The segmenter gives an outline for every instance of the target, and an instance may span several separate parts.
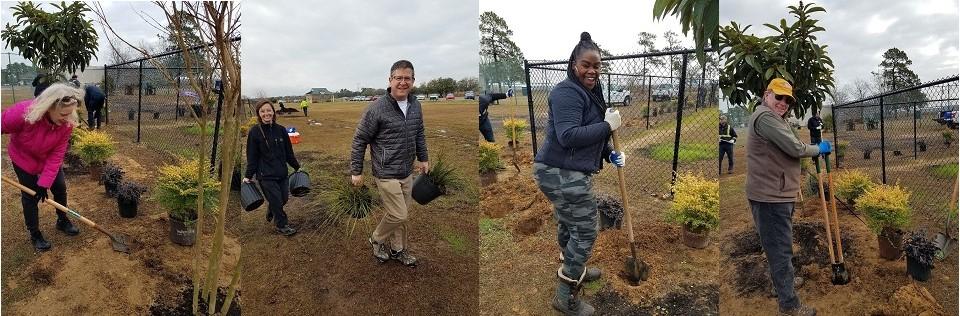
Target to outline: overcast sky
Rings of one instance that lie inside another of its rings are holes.
[[[835,65],[835,81],[840,88],[858,78],[869,79],[871,71],[877,71],[883,52],[892,47],[903,50],[913,62],[911,68],[924,82],[957,74],[960,55],[958,48],[960,42],[957,0],[833,0],[814,2],[826,9],[827,13],[817,12],[813,16],[826,31],[817,34],[820,43],[828,45],[827,50]],[[798,1],[778,0],[739,0],[735,1],[721,1],[720,16],[721,26],[729,25],[731,20],[743,25],[752,24],[750,31],[757,35],[769,35],[774,32],[761,24],[765,23],[778,24],[779,18],[787,18],[788,23],[796,21],[788,17],[787,5],[797,5]]]
[[[163,21],[163,13],[153,3],[145,2],[125,2],[109,1],[101,3],[109,22],[117,33],[132,43],[138,45],[145,44],[149,46],[154,46],[158,44],[159,40],[156,35],[162,32],[144,22],[139,13],[154,17],[159,20]],[[99,43],[97,57],[91,61],[91,66],[101,67],[109,63],[108,55],[111,49],[103,30],[95,13],[89,12],[88,17],[94,23],[94,27],[99,36]],[[12,15],[11,7],[16,6],[18,2],[8,1],[1,1],[0,6],[0,22],[3,26],[16,23]],[[47,3],[42,3],[41,8],[49,12],[57,10]],[[7,44],[0,40],[0,48],[5,52],[15,52],[11,49],[3,47]],[[12,62],[27,62],[17,56],[12,56]],[[1,63],[5,69],[7,62],[7,57],[5,54]]]
[[[652,1],[608,1],[604,0],[584,1],[561,0],[553,1],[480,0],[480,12],[492,11],[505,20],[514,34],[511,38],[520,48],[528,60],[566,60],[579,40],[580,33],[584,31],[590,32],[592,39],[615,56],[641,51],[636,39],[639,32],[644,31],[658,35],[657,47],[667,46],[662,36],[665,31],[672,30],[682,37],[680,25],[677,19],[670,17],[655,22],[652,15]],[[685,40],[685,46],[692,47],[692,40]]]
[[[387,88],[389,69],[393,62],[402,59],[410,60],[415,65],[417,85],[438,77],[460,78],[478,76],[478,13],[476,0],[427,0],[405,1],[376,0],[372,1],[333,0],[315,1],[307,4],[303,1],[256,1],[243,2],[243,94],[255,98],[262,90],[267,96],[284,95],[300,95],[312,88],[327,88],[333,92],[343,88],[354,90],[358,87]]]

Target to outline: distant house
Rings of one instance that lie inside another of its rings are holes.
[[[311,103],[326,102],[332,102],[334,98],[334,93],[330,91],[325,88],[313,88],[303,96]]]

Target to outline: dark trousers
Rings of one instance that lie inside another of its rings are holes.
[[[778,296],[778,303],[780,311],[787,311],[800,306],[800,301],[795,292],[794,285],[794,279],[795,275],[792,263],[793,254],[792,249],[792,217],[794,210],[794,203],[790,202],[782,203],[773,203],[757,202],[750,200],[750,204],[755,227],[759,235],[761,244],[768,261],[771,279]]]
[[[734,166],[734,157],[733,153],[734,145],[726,142],[719,142],[719,153],[718,168],[718,172],[722,172],[722,162],[726,154],[728,161],[728,171],[732,170]]]
[[[302,109],[305,117],[308,117],[308,107],[303,107]]]
[[[480,117],[479,124],[479,129],[482,135],[487,142],[494,142],[495,140],[493,129],[488,115],[484,115]]]
[[[39,222],[39,208],[38,204],[39,200],[33,196],[21,191],[21,201],[25,224],[28,230],[32,231],[38,230]],[[64,176],[64,172],[61,168],[51,186],[50,190],[53,196],[53,200],[62,205],[67,207],[67,189]],[[13,163],[13,167],[18,179],[19,183],[35,191],[39,191],[38,180],[40,176],[30,174]],[[56,209],[58,220],[66,220],[66,213]]]
[[[88,123],[89,128],[93,129],[95,128],[99,130],[102,119],[102,111],[99,107],[98,109],[87,109]]]
[[[283,209],[289,198],[289,189],[288,180],[286,177],[279,180],[259,180],[260,185],[264,195],[268,203],[268,210],[273,216],[273,221],[279,229],[288,225],[287,215]]]

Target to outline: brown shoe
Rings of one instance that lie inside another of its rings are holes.
[[[815,309],[811,307],[805,305],[801,305],[789,311],[780,311],[779,315],[784,316],[814,316],[818,314]]]

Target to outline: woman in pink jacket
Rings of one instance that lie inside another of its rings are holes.
[[[67,201],[67,190],[63,172],[61,167],[72,129],[79,124],[77,110],[82,105],[83,91],[64,84],[57,83],[50,86],[34,99],[20,101],[0,114],[0,133],[10,134],[8,153],[19,181],[23,185],[37,192],[36,196],[20,193],[24,219],[34,247],[41,251],[49,249],[52,245],[45,240],[39,229],[39,203],[48,198],[48,189],[52,191],[54,200],[66,207]],[[57,210],[58,218],[56,228],[71,236],[79,234],[79,230],[73,225],[64,212]]]

